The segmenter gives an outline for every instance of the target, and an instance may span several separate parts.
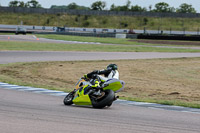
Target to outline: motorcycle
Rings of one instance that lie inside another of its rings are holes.
[[[121,80],[115,79],[113,78],[101,83],[100,87],[98,87],[92,88],[91,79],[80,78],[76,84],[75,87],[77,89],[75,89],[66,96],[63,101],[64,105],[73,105],[71,104],[80,105],[89,105],[95,108],[100,108],[109,107],[112,105],[113,101],[117,100],[118,96],[114,95],[124,89],[125,82]]]

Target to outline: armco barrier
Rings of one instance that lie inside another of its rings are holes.
[[[189,35],[191,36],[183,35],[167,35],[153,34],[140,34],[136,37],[139,39],[146,39],[161,40],[177,40],[192,41],[200,41],[200,35]]]
[[[34,32],[37,34],[55,34],[66,35],[81,36],[85,36],[100,37],[106,37],[115,38],[116,34],[114,33],[86,33],[72,32]],[[128,34],[127,33],[126,38],[137,39],[137,34]]]

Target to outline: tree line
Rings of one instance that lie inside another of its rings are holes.
[[[154,9],[152,5],[150,5],[147,9],[146,7],[142,7],[138,5],[131,5],[131,1],[129,0],[128,0],[125,5],[119,6],[114,5],[116,4],[112,4],[110,7],[110,9],[106,9],[106,2],[104,1],[97,1],[93,3],[92,3],[90,7],[82,6],[79,5],[75,3],[74,2],[67,5],[57,6],[58,5],[53,5],[49,8],[52,9],[67,9],[86,10],[101,10],[118,11],[126,11],[145,12],[163,12],[168,13],[166,12],[173,13],[196,13],[197,11],[192,6],[192,5],[185,3],[181,4],[178,8],[171,7],[168,3],[162,2],[160,2],[154,5]],[[31,0],[26,3],[22,2],[24,1],[19,1],[16,0],[12,1],[11,1],[8,6],[11,7],[18,7],[37,8],[42,8],[41,4],[36,0]]]
[[[8,3],[10,4],[7,6],[12,7],[21,7],[34,8],[42,8],[41,4],[39,4],[39,2],[35,0],[31,0],[25,3],[23,1],[19,1],[15,0]]]

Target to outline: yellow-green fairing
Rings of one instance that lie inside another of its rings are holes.
[[[123,87],[120,81],[115,82],[111,83],[108,85],[108,86],[103,88],[103,90],[111,89],[112,90],[115,92]]]
[[[87,85],[83,87],[83,89],[80,89],[77,91],[73,100],[73,103],[77,105],[92,105],[92,103],[88,94],[84,95],[84,89],[87,87],[89,86]]]

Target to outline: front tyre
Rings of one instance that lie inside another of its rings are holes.
[[[69,93],[64,99],[63,101],[64,105],[72,105],[73,104],[72,99],[73,101],[74,95],[71,93]]]
[[[109,89],[104,91],[105,93],[105,95],[100,99],[92,99],[92,106],[95,108],[104,108],[106,106],[111,106],[115,96],[115,94],[112,90]]]

